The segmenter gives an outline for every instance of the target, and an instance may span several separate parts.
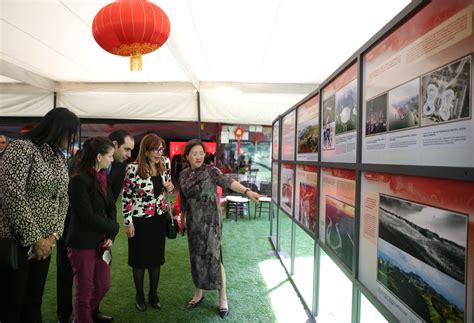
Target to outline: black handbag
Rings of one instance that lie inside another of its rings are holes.
[[[5,270],[17,270],[19,266],[18,255],[18,242],[13,238],[0,238],[0,269]]]
[[[178,232],[178,227],[177,223],[174,219],[174,217],[170,214],[168,214],[167,224],[166,229],[166,237],[170,239],[176,239]]]
[[[168,239],[176,239],[179,229],[178,224],[174,218],[173,215],[172,206],[171,208],[172,203],[165,197],[166,205],[166,215],[167,219],[166,224],[166,230],[165,234]]]

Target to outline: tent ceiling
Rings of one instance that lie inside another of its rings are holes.
[[[300,93],[301,85],[307,84],[313,89],[336,69],[411,1],[407,0],[382,1],[378,0],[333,0],[329,1],[301,0],[152,0],[170,16],[171,32],[168,42],[160,49],[143,57],[143,72],[129,72],[129,58],[112,55],[102,50],[92,37],[91,28],[94,15],[112,0],[1,0],[0,21],[1,40],[0,61],[1,65],[0,74],[34,85],[30,80],[43,77],[47,81],[53,81],[56,92],[65,83],[187,83],[199,90],[214,83],[217,87],[224,82],[225,87],[243,83],[262,84],[264,89],[283,83],[288,92],[295,86],[293,102],[282,102],[286,107],[278,107],[275,117],[310,92]],[[43,88],[51,90],[51,84],[46,84]],[[33,77],[26,77],[28,71]]]

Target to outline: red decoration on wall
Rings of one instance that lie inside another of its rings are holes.
[[[25,126],[20,129],[20,133],[23,135],[27,134],[30,131],[35,127],[32,125],[27,125]]]
[[[156,50],[160,48],[168,39],[170,32],[170,23],[169,19],[162,9],[146,0],[119,0],[102,8],[96,15],[93,21],[92,30],[93,35],[97,43],[105,50],[115,55],[124,56],[130,56],[130,69],[133,71],[142,69],[141,56]]]
[[[239,157],[240,155],[240,141],[242,136],[244,132],[244,129],[240,127],[237,127],[234,131],[234,133],[237,139],[237,151]]]

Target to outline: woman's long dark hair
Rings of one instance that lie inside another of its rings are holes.
[[[60,107],[59,108],[55,108],[49,111],[33,129],[26,134],[26,137],[35,143],[39,145],[46,143],[51,147],[53,151],[57,153],[61,152],[64,147],[60,146],[65,137],[68,141],[68,150],[71,144],[76,140],[77,135],[80,124],[79,118],[72,112],[66,108]]]
[[[100,154],[104,155],[109,152],[111,148],[114,148],[112,141],[106,137],[95,137],[86,140],[83,145],[82,155],[81,155],[76,167],[72,172],[72,177],[79,175],[86,172],[90,168],[96,166],[97,160],[97,155]]]

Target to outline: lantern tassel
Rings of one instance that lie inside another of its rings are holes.
[[[141,71],[142,69],[142,55],[139,53],[134,53],[130,55],[130,71]]]

